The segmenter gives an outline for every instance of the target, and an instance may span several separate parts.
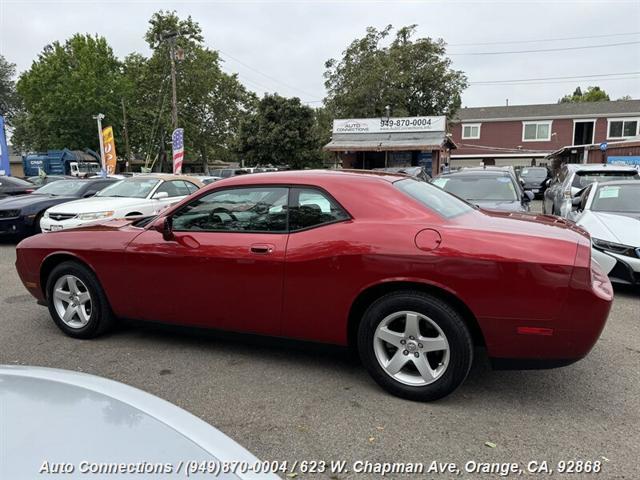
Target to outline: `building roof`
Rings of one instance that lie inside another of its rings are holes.
[[[326,151],[394,151],[417,150],[438,150],[444,147],[455,149],[456,147],[455,143],[443,132],[432,131],[432,132],[379,133],[347,134],[334,134],[331,141],[323,147]]]
[[[456,114],[453,121],[459,122],[513,120],[565,118],[619,116],[640,116],[640,100],[619,100],[615,101],[585,102],[581,103],[562,103],[482,107],[471,107],[461,108]]]

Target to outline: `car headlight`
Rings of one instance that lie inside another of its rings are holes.
[[[76,218],[79,220],[92,220],[110,217],[113,216],[114,212],[112,211],[103,211],[101,212],[97,212],[83,213],[79,214]]]
[[[592,244],[594,248],[605,251],[621,255],[635,257],[640,258],[640,253],[636,247],[634,247],[604,240],[595,238],[592,238]]]

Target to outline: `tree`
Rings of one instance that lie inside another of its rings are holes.
[[[313,109],[302,104],[299,98],[286,98],[275,94],[271,95],[266,94],[258,103],[256,112],[248,117],[242,122],[239,139],[239,152],[247,165],[287,165],[296,169],[318,166],[320,162],[320,146],[316,128],[315,113]]]
[[[8,124],[11,124],[12,118],[17,112],[19,104],[18,98],[15,91],[15,84],[14,80],[15,72],[15,64],[9,62],[0,54],[0,115],[6,118]]]
[[[235,160],[236,148],[235,140],[242,116],[252,108],[256,96],[247,92],[236,76],[222,72],[218,53],[203,46],[203,40],[200,26],[189,17],[182,21],[175,12],[158,11],[151,17],[145,39],[154,52],[148,59],[138,54],[129,55],[124,62],[126,85],[126,102],[130,119],[128,127],[133,151],[153,160],[161,145],[163,131],[168,138],[172,129],[171,122],[170,44],[161,38],[168,33],[179,33],[175,40],[175,48],[184,51],[184,59],[176,63],[178,125],[185,129],[185,159],[202,161],[204,169],[210,160]]]
[[[587,91],[583,93],[580,87],[576,88],[572,95],[566,95],[559,100],[558,103],[575,103],[586,102],[609,101],[610,99],[607,93],[598,86],[587,87]]]
[[[389,25],[380,31],[369,26],[364,37],[355,40],[348,46],[340,60],[330,59],[325,64],[325,85],[328,91],[325,104],[335,117],[375,117],[385,115],[385,106],[389,105],[394,116],[444,115],[452,116],[461,105],[461,93],[467,86],[467,80],[463,72],[451,69],[451,60],[446,56],[445,41],[426,38],[411,39],[415,35],[416,24],[400,28],[389,45],[381,44],[390,35],[393,27]]]
[[[95,121],[91,116],[103,112],[106,116],[105,125],[112,125],[117,133],[120,125],[120,100],[123,87],[121,65],[104,37],[76,34],[63,44],[56,42],[45,47],[29,70],[22,74],[17,83],[17,91],[23,102],[24,112],[15,119],[14,143],[26,149],[42,150],[64,148],[79,149],[90,148],[97,151],[99,143]]]

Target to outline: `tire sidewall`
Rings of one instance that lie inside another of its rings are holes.
[[[434,297],[419,293],[399,293],[388,295],[373,303],[366,312],[360,325],[358,333],[358,348],[363,364],[375,381],[392,394],[412,400],[427,401],[439,399],[453,392],[465,379],[470,369],[473,356],[473,345],[469,331],[458,313],[445,303]],[[401,311],[413,311],[429,317],[443,331],[449,345],[449,363],[444,373],[433,383],[423,386],[412,386],[401,383],[386,373],[378,361],[373,347],[375,332],[380,322],[389,315]]]
[[[48,277],[46,289],[48,302],[48,308],[51,316],[55,323],[63,332],[72,337],[77,338],[91,338],[103,332],[108,314],[105,312],[106,302],[102,289],[93,273],[87,268],[76,262],[64,262],[54,268]],[[58,314],[55,307],[53,299],[53,290],[56,282],[60,277],[65,275],[73,275],[82,281],[86,287],[91,297],[92,306],[91,313],[88,323],[84,326],[80,328],[72,328],[65,324]]]

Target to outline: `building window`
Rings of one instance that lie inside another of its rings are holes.
[[[638,118],[630,118],[626,119],[608,119],[608,133],[607,138],[609,139],[626,138],[638,135],[638,124],[640,123]]]
[[[522,141],[549,141],[551,138],[551,121],[547,121],[543,122],[523,122],[523,132]]]
[[[480,139],[480,130],[481,124],[462,124],[462,139]]]

